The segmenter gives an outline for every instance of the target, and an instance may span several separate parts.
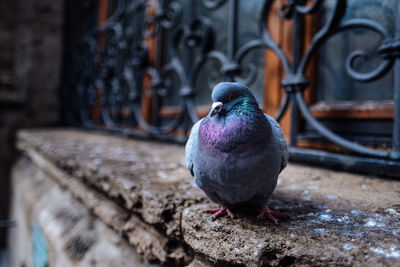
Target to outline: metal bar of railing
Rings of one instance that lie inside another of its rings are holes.
[[[238,6],[237,8],[238,3],[237,0],[230,0],[229,3],[229,27],[227,47],[227,51],[228,59],[231,61],[233,61],[236,52],[237,46],[237,31],[238,33],[237,23],[238,15],[237,17]]]
[[[397,14],[395,30],[394,41],[397,42],[397,56],[395,60],[394,71],[394,110],[393,133],[393,148],[392,157],[396,159],[400,159],[400,1],[397,5]]]
[[[302,57],[303,51],[303,42],[302,42],[304,34],[304,20],[303,15],[295,11],[294,14],[294,20],[293,43],[293,68],[295,72],[296,72]],[[297,144],[298,128],[299,112],[297,103],[295,97],[295,92],[299,90],[303,90],[304,85],[290,85],[291,89],[290,88],[291,100],[291,116],[290,139],[290,146],[294,148]],[[304,0],[297,0],[300,4],[304,4]]]

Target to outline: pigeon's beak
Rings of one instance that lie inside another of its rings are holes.
[[[221,111],[223,104],[222,102],[215,102],[212,104],[210,116],[213,116]]]

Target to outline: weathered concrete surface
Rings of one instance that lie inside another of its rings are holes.
[[[134,249],[126,240],[122,239],[102,222],[88,212],[86,207],[72,196],[70,192],[63,190],[45,173],[32,163],[25,157],[19,160],[13,169],[13,202],[12,215],[18,226],[11,229],[9,237],[10,238],[11,266],[33,266],[33,244],[38,241],[32,239],[32,229],[35,224],[39,226],[45,236],[48,248],[48,266],[55,266],[133,266],[137,267],[148,266]]]
[[[290,220],[284,221],[277,227],[267,221],[257,222],[251,212],[238,213],[239,218],[235,220],[223,218],[211,223],[209,216],[201,212],[202,208],[213,206],[199,189],[193,188],[191,176],[184,168],[183,147],[136,140],[72,130],[21,131],[18,137],[18,147],[34,158],[36,154],[67,175],[67,179],[79,181],[111,200],[129,213],[138,215],[137,219],[170,241],[169,245],[163,246],[167,251],[178,246],[183,246],[175,252],[185,263],[189,259],[193,250],[196,256],[190,266],[204,266],[208,264],[269,265],[325,265],[329,264],[371,266],[391,266],[400,264],[400,182],[300,166],[290,164],[282,174],[277,189],[270,202],[270,208],[288,213]],[[130,242],[140,248],[140,237],[138,243]],[[154,253],[145,248],[142,253]],[[136,232],[132,237],[143,233]],[[108,210],[103,216],[107,217]]]
[[[81,181],[70,176],[56,167],[34,150],[27,150],[26,153],[30,158],[34,162],[22,167],[24,169],[35,169],[40,168],[43,174],[49,176],[83,203],[85,207],[102,220],[106,224],[111,227],[132,245],[133,245],[146,261],[151,262],[158,262],[163,264],[180,265],[187,263],[191,260],[191,255],[190,251],[185,251],[181,244],[172,241],[163,235],[154,227],[143,222],[137,215],[130,212],[100,193]]]
[[[146,223],[160,226],[165,234],[172,239],[180,240],[179,217],[181,212],[186,206],[203,201],[205,197],[202,193],[191,185],[192,180],[187,178],[191,175],[186,171],[182,147],[177,145],[167,145],[158,143],[124,139],[119,137],[109,136],[73,131],[53,131],[37,131],[21,132],[18,136],[18,147],[23,150],[30,151],[36,151],[62,170],[86,183],[91,185],[103,192],[109,197],[120,203],[121,206],[140,215]]]
[[[307,167],[289,165],[280,178],[280,182],[270,202],[272,208],[284,212],[290,216],[290,220],[284,221],[277,227],[268,222],[259,222],[254,220],[254,215],[243,215],[237,220],[225,218],[210,223],[209,216],[200,213],[207,205],[201,204],[185,209],[182,218],[182,224],[185,240],[195,251],[214,262],[225,263],[234,263],[246,265],[286,265],[295,264],[332,265],[389,266],[400,265],[400,182],[384,180],[372,177],[368,177]]]

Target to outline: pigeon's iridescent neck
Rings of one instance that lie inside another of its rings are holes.
[[[232,110],[232,117],[237,116],[250,116],[255,113],[254,112],[258,111],[258,104],[253,100],[248,97],[245,97],[239,106],[238,106]]]
[[[232,110],[230,114],[223,118],[217,119],[213,117],[205,117],[201,124],[199,131],[199,142],[200,148],[213,154],[224,153],[228,152],[233,153],[243,154],[251,148],[263,149],[268,143],[271,131],[271,127],[264,115],[259,109],[255,110],[253,104],[244,102],[239,108]]]

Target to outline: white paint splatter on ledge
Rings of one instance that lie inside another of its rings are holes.
[[[308,185],[307,188],[311,190],[315,190],[319,189],[319,185],[317,185],[311,184],[313,185]]]
[[[396,216],[400,216],[400,213],[394,209],[390,208],[388,209],[385,210],[385,211],[390,214]]]
[[[322,214],[318,216],[319,219],[325,221],[332,221],[333,218],[332,217],[330,214]]]
[[[337,199],[338,197],[334,195],[327,195],[326,197],[329,199]]]
[[[385,227],[385,225],[382,221],[378,220],[380,219],[376,220],[372,218],[368,218],[364,220],[365,222],[364,226],[369,227],[376,227],[380,228]]]
[[[351,210],[350,213],[357,216],[359,215],[363,215],[366,214],[362,211],[358,210]]]
[[[386,249],[386,250],[381,248],[375,247],[371,247],[370,250],[376,254],[384,256],[388,258],[400,258],[400,251],[397,246],[393,246],[389,248],[391,249]]]
[[[344,245],[343,243],[343,249],[345,250],[349,250],[357,248],[358,247],[353,244],[349,243],[345,243]]]

